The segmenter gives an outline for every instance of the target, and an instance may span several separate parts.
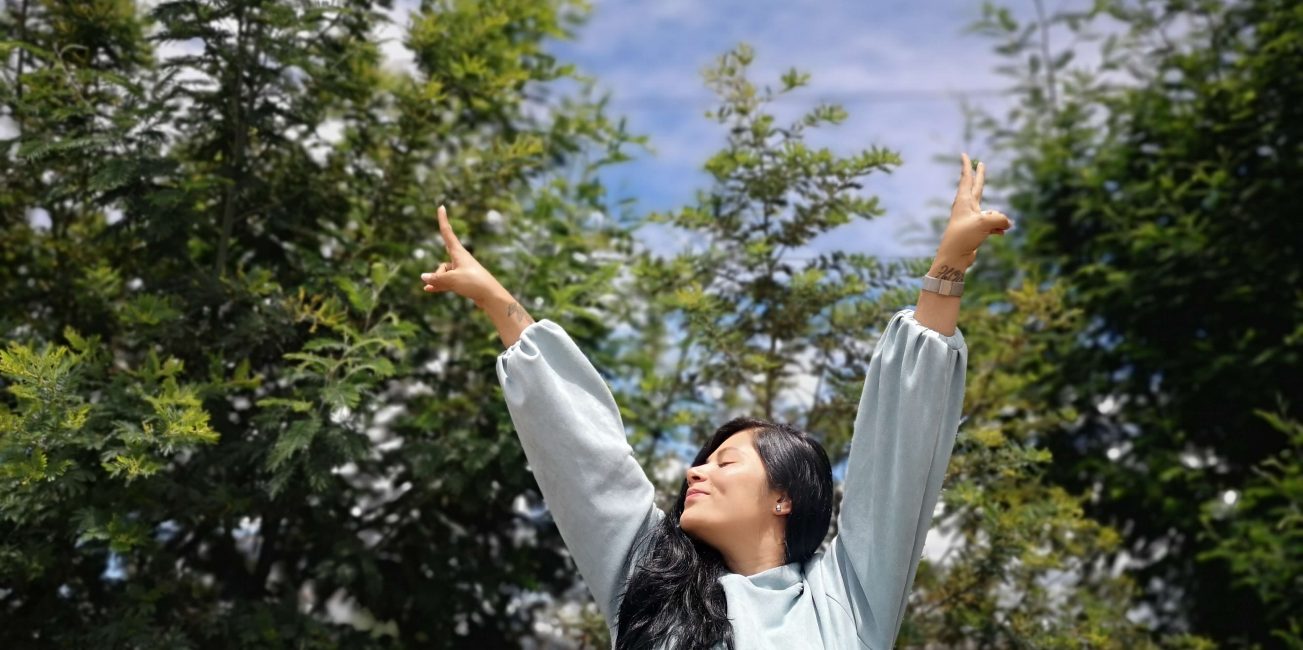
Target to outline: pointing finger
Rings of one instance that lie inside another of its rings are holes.
[[[446,249],[451,253],[465,251],[457,237],[453,232],[447,216],[445,207],[441,205],[438,209],[438,218],[441,235],[444,241]]]

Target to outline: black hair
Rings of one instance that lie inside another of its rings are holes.
[[[710,648],[721,641],[732,650],[734,642],[723,586],[717,579],[729,572],[720,553],[710,545],[690,537],[679,526],[688,487],[686,476],[672,510],[643,536],[634,555],[643,557],[627,581],[618,612],[616,650],[650,650],[667,640],[672,648],[687,650]],[[814,555],[827,534],[833,511],[833,487],[831,465],[823,447],[814,437],[792,426],[748,417],[737,417],[722,425],[698,452],[691,466],[701,465],[728,438],[738,432],[754,428],[754,446],[763,463],[771,490],[786,492],[792,509],[787,519],[785,537],[785,563],[804,563]]]

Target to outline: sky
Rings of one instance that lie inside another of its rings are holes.
[[[937,242],[927,222],[945,216],[956,185],[961,151],[977,159],[989,156],[980,142],[966,138],[961,100],[1003,115],[1007,104],[1009,80],[994,72],[1000,62],[990,40],[964,29],[982,15],[979,0],[592,0],[593,10],[573,41],[551,41],[549,51],[598,80],[598,89],[609,93],[611,116],[625,116],[630,132],[648,136],[652,151],[630,148],[636,160],[607,168],[602,174],[612,207],[631,197],[638,215],[690,205],[696,191],[710,186],[701,164],[724,144],[724,126],[707,119],[703,113],[717,105],[700,72],[741,42],[749,43],[757,53],[749,75],[756,84],[777,86],[780,75],[792,67],[811,75],[810,85],[786,95],[771,107],[781,125],[824,102],[840,103],[850,114],[846,122],[808,132],[808,142],[845,156],[876,145],[898,152],[904,163],[890,172],[868,175],[862,193],[878,197],[886,214],[871,220],[859,220],[816,238],[794,257],[837,249],[889,258],[931,255]],[[401,44],[410,13],[418,0],[397,0],[389,13],[392,23],[377,30],[389,66],[413,70],[411,53]],[[670,226],[650,224],[638,232],[640,244],[665,255],[681,249],[687,241],[685,234]],[[159,48],[163,58],[199,47],[196,43],[165,42]],[[1033,0],[1008,0],[1016,16],[1031,16]],[[1047,11],[1081,5],[1087,0],[1047,0]],[[990,201],[990,192],[984,206],[1005,211],[1016,222],[1018,217]]]
[[[655,151],[609,169],[603,177],[614,201],[632,196],[642,214],[691,204],[695,191],[710,186],[701,164],[724,144],[724,126],[707,119],[703,113],[717,105],[700,72],[742,41],[756,49],[749,77],[758,85],[778,86],[781,73],[793,67],[811,75],[810,83],[771,106],[781,125],[824,102],[840,103],[850,115],[846,122],[810,131],[810,143],[846,155],[877,145],[896,151],[904,162],[889,174],[870,174],[862,191],[880,198],[886,215],[870,220],[858,220],[811,242],[810,253],[838,249],[890,257],[932,254],[937,243],[926,223],[946,214],[956,186],[961,151],[981,158],[980,142],[965,141],[961,99],[1003,112],[1008,80],[993,72],[998,62],[989,40],[964,29],[981,16],[981,3],[973,0],[856,1],[838,0],[656,0],[596,0],[590,19],[573,42],[556,43],[551,51],[598,79],[598,87],[610,92],[612,114],[627,116],[630,131],[648,135]],[[643,243],[660,252],[683,246],[683,234],[668,226],[648,225],[641,231]],[[902,230],[913,226],[924,227],[908,242]]]

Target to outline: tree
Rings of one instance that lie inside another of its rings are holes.
[[[620,159],[631,138],[586,92],[556,96],[548,87],[577,76],[543,50],[545,39],[568,37],[584,7],[522,0],[430,3],[415,12],[405,42],[415,55],[415,71],[388,72],[370,35],[383,15],[369,2],[164,1],[142,17],[131,2],[10,4],[1,104],[18,131],[2,159],[0,301],[7,348],[0,360],[0,532],[0,643],[6,647],[505,647],[530,635],[534,607],[525,596],[560,592],[575,582],[555,528],[530,504],[538,499],[491,372],[497,344],[488,324],[461,305],[423,295],[418,278],[440,249],[432,209],[446,201],[479,255],[594,349],[608,329],[597,300],[617,265],[599,255],[628,245],[613,219],[591,220],[603,197],[593,170]],[[184,43],[184,54],[156,62],[149,41]]]
[[[1044,388],[1059,370],[1053,352],[1071,344],[1083,328],[1081,311],[1064,306],[1066,285],[1030,277],[1006,289],[991,281],[989,260],[1018,254],[1002,240],[988,241],[966,281],[961,327],[970,351],[964,417],[942,496],[943,510],[936,518],[936,531],[951,540],[939,561],[922,563],[916,582],[915,605],[908,611],[899,644],[903,646],[970,648],[1005,647],[1064,648],[1209,648],[1208,640],[1177,633],[1154,639],[1144,627],[1128,619],[1128,610],[1136,605],[1139,591],[1131,577],[1100,569],[1100,558],[1119,548],[1120,532],[1085,515],[1090,493],[1072,493],[1046,478],[1055,459],[1040,440],[1078,417],[1071,406],[1059,404]]]
[[[1017,106],[1006,116],[982,121],[995,151],[1007,152],[1007,175],[992,184],[1004,188],[1021,233],[1014,232],[1020,262],[1003,267],[1010,278],[1029,270],[1066,282],[1066,304],[1087,319],[1080,340],[1053,353],[1059,371],[1046,379],[1060,404],[1072,407],[1080,417],[1039,437],[1055,458],[1047,476],[1068,491],[1093,493],[1086,513],[1124,532],[1124,544],[1110,556],[1129,555],[1155,630],[1190,631],[1236,647],[1274,647],[1299,605],[1297,590],[1283,606],[1243,582],[1245,564],[1226,553],[1231,547],[1201,532],[1203,515],[1213,505],[1271,485],[1253,477],[1269,459],[1296,464],[1297,456],[1283,455],[1288,441],[1262,417],[1300,381],[1300,296],[1296,290],[1301,268],[1296,248],[1303,235],[1293,215],[1303,150],[1303,84],[1295,72],[1303,47],[1303,18],[1292,3],[1266,1],[1189,3],[1103,2],[1087,12],[1062,12],[1021,23],[1008,10],[991,7],[977,28],[995,37],[1016,81]],[[1086,43],[1104,35],[1098,69],[1070,67],[1075,50],[1055,46],[1058,33]],[[1282,518],[1277,532],[1286,539],[1296,536],[1297,519]],[[1226,516],[1254,518],[1270,510],[1253,507]]]
[[[865,336],[868,323],[885,322],[897,293],[876,302],[875,297],[900,288],[901,269],[864,255],[836,252],[817,256],[813,263],[797,266],[790,255],[816,236],[853,220],[881,215],[877,199],[854,195],[862,177],[900,164],[897,154],[876,146],[843,159],[826,149],[812,150],[802,141],[805,129],[842,122],[847,114],[837,105],[821,105],[787,126],[776,126],[774,117],[763,110],[766,103],[809,82],[809,75],[792,70],[783,75],[780,89],[759,91],[744,75],[755,53],[745,44],[726,54],[704,76],[721,99],[721,107],[706,116],[728,127],[728,145],[704,163],[716,185],[698,193],[697,203],[670,214],[651,214],[648,220],[687,229],[706,246],[700,253],[688,252],[663,260],[644,252],[634,270],[640,292],[655,300],[645,320],[635,326],[655,342],[666,330],[656,325],[668,315],[679,320],[683,330],[672,374],[653,370],[654,357],[643,358],[640,390],[645,394],[641,416],[654,440],[689,431],[698,436],[713,430],[725,413],[751,412],[755,416],[797,422],[810,431],[846,430],[828,442],[836,448],[846,441],[871,347]],[[813,374],[827,389],[810,408],[789,398],[797,374]]]

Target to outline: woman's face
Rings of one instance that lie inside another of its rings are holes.
[[[702,464],[689,468],[686,472],[689,489],[683,512],[680,518],[680,527],[687,534],[721,550],[752,542],[768,532],[771,526],[782,525],[784,518],[775,516],[775,505],[779,504],[781,494],[770,491],[767,475],[761,459],[754,446],[753,428],[733,433]],[[785,498],[781,501],[783,514],[791,509]]]

